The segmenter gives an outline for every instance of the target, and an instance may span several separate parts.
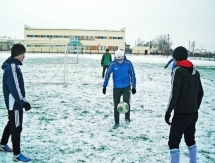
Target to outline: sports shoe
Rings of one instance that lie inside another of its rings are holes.
[[[13,159],[13,161],[16,162],[20,161],[24,162],[28,162],[32,160],[31,159],[24,156],[25,155],[19,154],[19,155],[17,158],[14,154]]]
[[[13,150],[7,145],[3,145],[5,146],[0,145],[0,151],[7,152],[13,152]]]
[[[113,129],[117,129],[120,125],[117,123],[113,126]]]

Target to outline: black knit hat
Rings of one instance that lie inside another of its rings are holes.
[[[188,57],[188,53],[187,49],[181,46],[180,46],[176,48],[175,49],[172,54],[172,57],[177,60],[186,60]]]
[[[26,51],[25,47],[21,44],[14,44],[11,50],[11,56],[14,57],[18,56],[25,53]]]
[[[106,49],[106,51],[109,51],[109,49]]]

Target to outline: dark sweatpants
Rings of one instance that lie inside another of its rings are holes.
[[[8,122],[4,129],[1,141],[1,145],[7,145],[10,135],[11,135],[12,144],[13,148],[13,152],[15,156],[16,155],[20,154],[20,137],[22,129],[23,114],[23,110],[14,110],[12,111],[8,111]]]
[[[119,112],[117,110],[117,106],[120,102],[121,95],[122,97],[123,95],[123,102],[124,102],[128,103],[129,107],[129,111],[125,114],[125,119],[131,120],[130,119],[130,99],[131,91],[130,93],[131,89],[129,85],[128,87],[122,88],[113,88],[113,92],[114,108],[114,115],[115,123],[119,123]]]
[[[108,69],[108,65],[104,65],[103,68],[102,76],[104,79],[106,69]]]
[[[193,113],[191,114],[174,114],[174,116],[172,120],[171,128],[170,129],[169,140],[168,144],[170,149],[175,149],[175,148],[179,149],[179,146],[183,133],[184,135],[185,142],[188,147],[194,145],[195,143],[195,127],[198,117],[198,113]]]

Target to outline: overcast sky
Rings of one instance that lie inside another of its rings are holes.
[[[184,46],[189,50],[189,43],[195,42],[195,48],[215,52],[215,0],[75,0],[0,0],[0,36],[7,36],[18,39],[24,39],[24,24],[25,24],[33,28],[50,28],[71,29],[75,28],[86,29],[106,29],[119,30],[125,27],[126,31],[125,39],[127,44],[134,46],[136,40],[140,38],[146,42],[154,39],[160,35],[165,35],[169,34],[170,39],[173,43],[172,49],[178,46]]]

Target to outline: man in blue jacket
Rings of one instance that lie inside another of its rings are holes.
[[[25,98],[25,92],[23,76],[19,66],[22,65],[22,61],[23,61],[25,57],[24,52],[25,54],[26,50],[24,46],[20,44],[16,44],[12,47],[11,52],[11,57],[10,57],[3,63],[2,68],[4,70],[3,77],[3,93],[6,106],[6,107],[8,111],[8,120],[7,124],[4,129],[1,141],[0,147],[0,151],[9,152],[13,152],[14,156],[13,155],[13,159],[16,163],[18,161],[27,162],[31,160],[31,159],[26,157],[22,154],[21,153],[20,144],[20,140],[22,128],[23,116],[23,109],[24,107],[26,112],[27,111],[31,109],[31,105],[29,104]],[[7,146],[10,135],[11,135],[11,137],[13,149],[11,149],[8,145]]]
[[[103,87],[103,94],[106,94],[106,87],[107,87],[110,76],[112,73],[113,83],[113,90],[114,110],[114,114],[115,124],[113,127],[113,129],[115,129],[119,127],[119,113],[117,110],[117,106],[120,102],[120,99],[122,95],[123,97],[123,102],[126,102],[129,106],[129,110],[125,115],[125,120],[128,124],[130,121],[130,99],[131,91],[133,95],[134,94],[136,93],[136,81],[135,72],[132,64],[131,61],[127,60],[126,56],[124,56],[124,52],[121,50],[117,50],[115,53],[115,60],[112,61],[109,65],[109,67],[106,73],[104,82]],[[132,86],[132,90],[131,88]]]

